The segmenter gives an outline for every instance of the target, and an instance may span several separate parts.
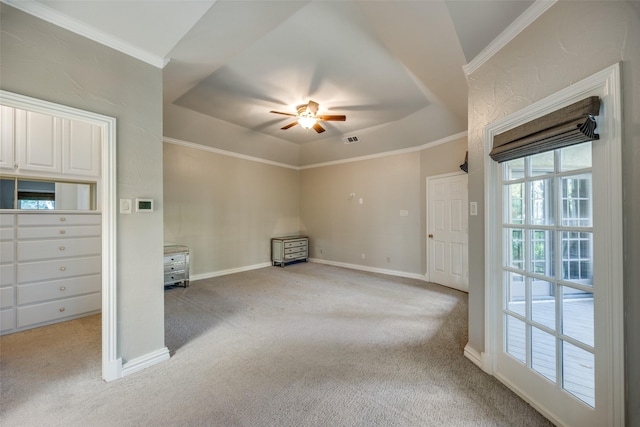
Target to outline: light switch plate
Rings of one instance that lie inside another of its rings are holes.
[[[131,214],[132,210],[132,203],[131,199],[120,199],[120,213],[123,214]]]
[[[477,215],[477,202],[470,202],[470,215],[475,216]]]

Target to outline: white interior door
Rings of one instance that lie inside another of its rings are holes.
[[[432,282],[468,292],[468,214],[467,209],[468,201],[467,174],[458,174],[427,178],[427,218],[428,280]]]

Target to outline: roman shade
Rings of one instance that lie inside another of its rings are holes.
[[[598,96],[592,96],[504,132],[494,136],[492,149],[490,153],[491,158],[498,162],[502,162],[548,151],[576,144],[599,139],[599,135],[595,131],[597,125],[594,117],[599,114],[600,100]]]

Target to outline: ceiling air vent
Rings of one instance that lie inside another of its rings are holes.
[[[356,143],[360,142],[360,141],[359,137],[355,136],[346,136],[348,137],[344,137],[343,140],[344,144],[349,144]]]

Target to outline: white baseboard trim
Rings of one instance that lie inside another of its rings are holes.
[[[321,259],[313,258],[309,258],[308,260],[315,263],[328,265],[352,269],[395,276],[416,279],[420,280],[425,281],[425,276],[421,274],[404,272],[395,270],[384,269],[359,265],[325,260]]]
[[[464,356],[466,357],[476,365],[480,368],[484,370],[484,366],[482,358],[482,354],[472,347],[471,347],[468,342],[464,348]]]
[[[267,267],[272,266],[272,262],[263,263],[231,269],[212,272],[197,275],[193,275],[190,277],[190,281],[194,281],[206,279],[221,276],[242,272],[247,271],[259,269]]]
[[[467,358],[486,373],[490,375],[494,375],[492,366],[491,357],[490,355],[484,352],[480,352],[472,347],[467,343],[464,349],[464,356]]]
[[[122,362],[121,358],[116,358],[118,359],[110,360],[106,364],[103,360],[102,371],[102,375],[104,381],[108,382],[122,378]]]
[[[123,364],[121,372],[123,377],[134,373],[169,359],[170,357],[169,351],[167,347],[161,349],[131,360]]]

